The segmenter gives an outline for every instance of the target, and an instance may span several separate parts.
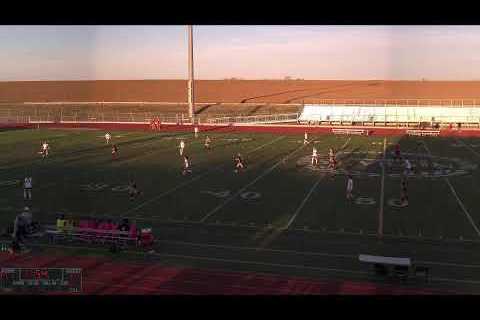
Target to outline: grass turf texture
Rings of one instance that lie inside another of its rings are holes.
[[[212,150],[203,149],[204,132],[196,140],[191,132],[111,132],[113,140],[119,147],[119,159],[111,160],[111,147],[106,145],[101,130],[41,130],[0,131],[0,147],[7,151],[0,154],[0,226],[6,226],[24,207],[22,181],[26,174],[32,174],[34,187],[31,205],[35,219],[53,224],[55,214],[61,212],[76,217],[84,216],[121,218],[127,216],[142,226],[151,226],[160,242],[157,249],[164,264],[210,267],[291,274],[316,277],[329,275],[362,278],[366,274],[358,272],[357,253],[366,253],[396,256],[409,256],[433,266],[438,279],[462,290],[467,284],[477,287],[476,244],[446,244],[443,240],[480,240],[474,226],[480,225],[476,195],[478,188],[478,170],[475,166],[480,159],[480,144],[477,139],[398,137],[374,137],[310,135],[311,144],[303,148],[303,135],[215,133],[207,133],[212,139]],[[413,165],[417,175],[408,179],[409,206],[401,209],[392,207],[389,200],[400,198],[400,181],[398,174],[404,168],[392,161],[394,146],[398,141]],[[382,162],[385,169],[383,214],[385,240],[382,245],[370,236],[377,232],[381,198]],[[186,139],[186,154],[192,157],[193,175],[182,176],[181,171],[182,162],[178,152],[179,139]],[[113,187],[125,186],[132,176],[144,194],[132,202],[125,191],[112,191]],[[330,146],[338,150],[338,174],[325,170],[327,155]],[[233,157],[238,151],[246,158],[247,170],[240,175],[233,172]],[[346,182],[345,171],[354,174],[354,202],[345,199]],[[38,153],[42,139],[50,142],[51,150],[50,157],[43,161]],[[313,143],[320,154],[320,167],[312,168],[309,164]],[[128,254],[112,255],[101,249],[94,254],[124,259]],[[446,176],[434,176],[435,171],[446,171],[461,174]],[[97,185],[97,191],[82,191],[82,185]],[[90,249],[74,249],[75,254],[95,253]],[[383,156],[384,141],[386,149],[385,161]],[[357,203],[359,197],[368,200]],[[411,237],[407,243],[401,237]],[[320,252],[313,255],[300,252]]]
[[[261,134],[210,133],[213,142],[211,150],[205,151],[203,145],[205,134],[201,133],[195,140],[192,133],[174,133],[112,132],[113,140],[120,147],[118,160],[111,160],[111,147],[105,144],[102,131],[54,130],[22,130],[0,132],[0,147],[11,151],[0,154],[0,178],[3,197],[0,201],[1,224],[11,221],[24,205],[21,181],[28,174],[32,174],[34,183],[32,207],[38,220],[53,222],[55,214],[61,212],[74,216],[88,216],[131,217],[143,225],[154,225],[170,220],[241,225],[285,227],[295,214],[289,228],[298,229],[375,233],[378,227],[378,217],[381,193],[381,165],[379,161],[383,158],[383,137],[310,136],[318,151],[323,168],[329,148],[342,149],[339,153],[339,171],[335,174],[309,166],[312,145],[303,148],[301,136]],[[475,200],[479,170],[471,169],[466,174],[444,178],[418,177],[409,179],[408,187],[410,203],[407,208],[398,209],[391,206],[389,201],[400,198],[400,180],[394,174],[402,171],[401,165],[385,165],[384,214],[384,234],[438,238],[479,239],[478,234],[472,224],[479,225],[478,204]],[[475,165],[480,157],[480,144],[475,139],[388,137],[386,159],[392,158],[393,144],[399,142],[418,170],[433,172],[432,163],[437,162],[447,166],[451,164],[457,169],[459,160]],[[186,152],[191,158],[194,173],[185,176],[181,175],[182,162],[177,147],[181,138],[186,140]],[[369,198],[366,205],[345,199],[346,180],[343,170],[354,173],[354,197]],[[134,178],[143,194],[131,202],[126,191],[112,191],[112,188],[127,186],[130,178]],[[238,151],[246,158],[247,170],[240,174],[234,174],[232,158]],[[38,153],[41,140],[48,140],[51,147],[50,157],[43,161]],[[420,167],[420,159],[430,156],[454,159],[432,160],[424,168]],[[95,185],[90,191],[82,190],[87,185]],[[471,222],[459,203],[461,202],[471,218]],[[19,180],[18,185],[5,182]],[[449,182],[455,191],[457,198],[452,192]]]

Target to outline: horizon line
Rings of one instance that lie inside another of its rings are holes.
[[[232,78],[210,79],[195,79],[195,81],[290,81],[294,82],[301,81],[382,81],[386,82],[390,81],[417,82],[478,82],[480,79],[465,79],[461,80],[447,79],[430,79],[426,78],[412,79],[315,79],[293,78],[289,79],[281,78],[266,78],[258,79],[252,78],[230,77]],[[74,79],[42,80],[0,80],[0,83],[13,82],[84,82],[107,81],[189,81],[186,79],[158,78],[160,79]]]

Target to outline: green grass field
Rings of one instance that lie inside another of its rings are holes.
[[[227,224],[262,228],[269,225],[279,228],[370,234],[377,233],[379,212],[383,210],[385,235],[431,238],[478,240],[480,236],[477,228],[480,224],[479,171],[476,165],[480,159],[480,142],[476,139],[400,137],[354,137],[321,135],[311,136],[312,143],[304,148],[303,136],[263,134],[209,133],[213,141],[211,151],[203,150],[204,132],[196,140],[191,133],[178,133],[112,132],[113,142],[119,144],[119,159],[112,160],[110,147],[105,144],[102,130],[17,130],[0,132],[0,186],[2,193],[0,201],[0,221],[3,225],[13,220],[24,206],[22,181],[27,174],[33,177],[33,198],[31,204],[36,220],[52,223],[56,213],[62,212],[72,216],[129,217],[141,224],[154,227],[168,221],[186,221],[207,224]],[[397,208],[391,205],[400,197],[400,174],[404,167],[392,161],[392,150],[397,141],[413,165],[416,173],[408,179],[409,207]],[[181,138],[186,140],[186,152],[192,159],[193,173],[184,177],[181,173],[182,162],[177,147]],[[338,150],[339,167],[335,173],[326,169],[327,152],[330,146]],[[144,194],[134,201],[130,200],[124,188],[133,177]],[[246,158],[247,170],[241,174],[234,174],[232,156],[238,152]],[[346,182],[345,171],[354,175],[354,201],[347,201],[345,197]],[[43,161],[38,153],[41,140],[48,140],[51,148],[50,157]],[[309,163],[313,143],[321,156],[319,167],[312,167]],[[386,160],[383,152],[386,147]]]

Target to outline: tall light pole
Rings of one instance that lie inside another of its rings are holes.
[[[188,96],[189,112],[189,116],[193,124],[194,121],[195,109],[194,100],[194,71],[193,48],[193,40],[192,25],[187,25],[188,33],[188,69],[189,73],[188,88]]]

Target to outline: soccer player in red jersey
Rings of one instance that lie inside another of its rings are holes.
[[[118,155],[117,157],[118,152],[118,148],[116,144],[115,143],[112,147],[112,157],[113,159],[117,159]]]

